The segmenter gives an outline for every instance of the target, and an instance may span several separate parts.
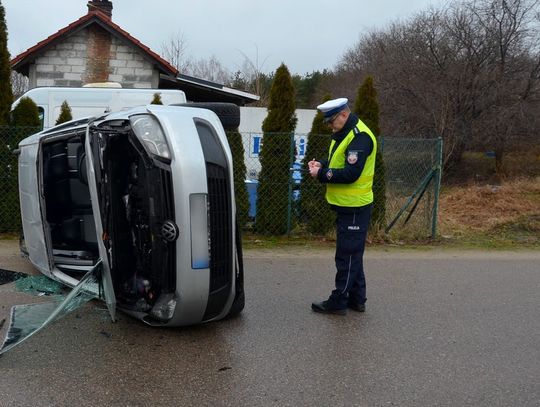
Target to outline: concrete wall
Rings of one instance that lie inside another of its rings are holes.
[[[41,86],[58,86],[79,87],[87,83],[108,81],[121,83],[123,88],[157,88],[159,83],[159,71],[149,62],[144,58],[144,54],[130,44],[121,42],[118,38],[114,37],[97,25],[93,25],[68,37],[63,41],[54,45],[37,58],[30,67],[29,76],[29,88]]]
[[[116,82],[120,82],[124,88],[157,88],[159,83],[159,72],[144,58],[142,53],[128,44],[123,43],[117,38],[113,36],[112,40],[109,64],[110,70],[109,81]]]
[[[87,29],[69,37],[64,41],[53,46],[46,51],[34,61],[30,68],[29,83],[30,88],[41,86],[59,86],[80,87],[83,83],[82,76],[86,69],[88,34]]]

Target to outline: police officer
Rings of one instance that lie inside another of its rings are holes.
[[[324,120],[332,129],[333,133],[329,151],[328,160],[313,160],[308,163],[310,175],[326,185],[326,199],[337,215],[336,223],[337,233],[335,260],[336,267],[335,288],[326,301],[312,303],[312,310],[321,313],[345,315],[348,308],[360,312],[365,312],[366,292],[366,285],[363,267],[363,256],[367,232],[372,208],[373,198],[372,186],[375,168],[375,160],[377,141],[370,129],[349,110],[347,98],[340,98],[325,102],[316,108],[324,114]]]

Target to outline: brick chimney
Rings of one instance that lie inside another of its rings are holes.
[[[92,0],[87,3],[88,10],[89,12],[97,10],[103,13],[109,17],[111,20],[112,18],[112,12],[113,6],[111,1],[105,0]]]

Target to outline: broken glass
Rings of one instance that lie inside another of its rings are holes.
[[[34,276],[28,276],[25,278],[16,280],[15,286],[18,291],[24,292],[39,296],[44,295],[57,295],[61,293],[63,286],[62,284],[43,275],[38,275]]]
[[[12,306],[10,316],[10,320],[5,338],[0,351],[0,355],[18,345],[53,322],[61,318],[82,306],[93,299],[100,298],[100,282],[101,262],[98,262],[80,281],[78,285],[64,298],[61,296],[52,296],[50,301],[42,303]]]
[[[23,278],[28,277],[28,275],[20,272],[16,272],[8,270],[0,269],[0,285],[6,284]]]

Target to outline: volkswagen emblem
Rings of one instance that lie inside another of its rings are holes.
[[[168,220],[163,223],[163,224],[161,228],[161,235],[164,240],[168,242],[173,242],[177,239],[179,235],[179,231],[178,226],[172,221]]]

